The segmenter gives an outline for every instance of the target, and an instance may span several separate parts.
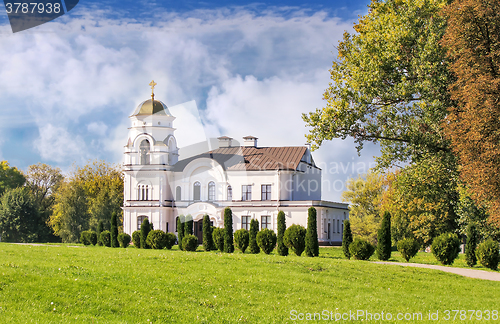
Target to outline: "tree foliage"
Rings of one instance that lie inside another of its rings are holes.
[[[392,246],[391,241],[391,216],[389,212],[385,212],[383,216],[382,222],[380,227],[378,231],[377,242],[376,250],[378,258],[385,261],[389,259],[391,255]]]
[[[342,244],[342,249],[344,254],[347,259],[350,259],[351,255],[349,249],[349,245],[353,242],[353,238],[351,229],[350,222],[349,220],[344,220],[344,226]]]
[[[453,149],[459,158],[461,166],[460,172],[461,177],[470,188],[474,199],[480,205],[486,205],[492,220],[500,227],[500,133],[499,129],[500,113],[500,3],[496,0],[457,0],[447,6],[444,12],[448,20],[448,27],[442,42],[448,50],[447,54],[452,61],[451,69],[456,76],[456,80],[450,87],[452,98],[456,101],[456,105],[450,106],[449,113],[445,124],[446,133],[451,140]]]
[[[0,161],[0,198],[7,189],[13,189],[22,186],[25,182],[25,177],[22,172],[15,167],[11,167],[7,161]]]
[[[363,238],[375,244],[377,235],[377,230],[380,224],[380,218],[382,199],[382,195],[386,187],[385,182],[385,178],[381,174],[374,172],[368,172],[367,174],[358,176],[358,178],[352,178],[347,181],[346,186],[346,190],[342,192],[342,200],[349,203],[349,217],[352,231],[356,237]]]
[[[468,226],[467,231],[467,239],[465,247],[466,262],[469,267],[472,267],[477,264],[476,252],[476,248],[478,243],[478,236],[476,228],[474,223],[470,223]]]
[[[351,34],[346,32],[338,47],[338,56],[330,71],[331,81],[324,95],[327,106],[303,116],[304,120],[311,128],[307,138],[317,148],[324,140],[352,137],[360,151],[364,142],[380,142],[382,154],[377,160],[380,167],[388,167],[398,162],[410,162],[418,160],[425,153],[445,152],[450,153],[449,142],[443,137],[442,122],[446,115],[450,100],[447,88],[451,78],[444,49],[438,44],[446,28],[446,20],[438,13],[448,0],[388,0],[386,1],[372,1],[369,12],[354,25],[355,33]]]
[[[178,244],[180,249],[183,250],[182,244],[182,240],[184,236],[185,215],[179,215],[177,219],[177,236]]]
[[[233,253],[234,251],[233,234],[233,221],[232,212],[230,208],[226,207],[224,211],[224,232],[225,230],[224,239],[224,252],[229,253]]]
[[[20,187],[7,190],[0,199],[0,234],[2,241],[24,243],[37,242],[39,238],[38,229],[44,225],[39,215],[34,196],[27,187]]]
[[[282,210],[278,212],[277,221],[277,251],[279,255],[283,256],[287,256],[289,252],[287,247],[284,243],[283,239],[284,233],[286,229],[286,219],[285,214]]]
[[[215,249],[213,239],[212,232],[212,228],[209,216],[205,215],[203,219],[203,246],[205,251],[210,251],[214,249]]]
[[[115,248],[119,247],[118,236],[118,231],[117,216],[116,211],[113,211],[111,217],[111,247]]]
[[[254,219],[252,219],[250,223],[250,231],[249,236],[250,234],[249,243],[249,249],[250,253],[255,254],[261,253],[260,252],[260,248],[257,242],[257,235],[259,231],[259,224],[258,220]]]

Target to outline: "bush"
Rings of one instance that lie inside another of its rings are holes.
[[[431,246],[432,252],[438,261],[439,261],[444,265],[451,265],[458,256],[460,249],[460,241],[457,234],[451,233],[444,233],[434,239]]]
[[[210,221],[209,215],[205,215],[203,219],[203,246],[205,251],[209,251],[213,249],[214,249],[214,245],[212,233],[212,227]]]
[[[98,242],[96,243],[100,246],[102,246],[102,242],[100,240],[100,233],[104,231],[104,226],[102,221],[101,220],[98,224],[97,233]]]
[[[482,265],[490,269],[495,270],[498,268],[498,264],[500,259],[499,248],[499,243],[489,238],[488,240],[480,244],[479,245],[476,252],[477,258]]]
[[[277,251],[279,255],[283,256],[287,256],[289,252],[288,249],[284,243],[283,240],[284,233],[286,229],[286,219],[285,214],[283,211],[279,211],[277,219]]]
[[[397,245],[397,249],[401,254],[401,255],[407,262],[416,255],[418,251],[420,246],[418,242],[415,239],[411,238],[405,238],[398,241]]]
[[[117,216],[116,211],[114,211],[112,212],[111,221],[111,245],[114,249],[115,248],[119,247],[118,238],[117,240],[118,235],[118,231]]]
[[[259,246],[265,254],[270,254],[275,247],[277,241],[277,237],[274,231],[271,230],[266,228],[266,229],[261,230],[257,235],[257,242]]]
[[[306,230],[303,226],[294,224],[287,228],[284,234],[283,240],[285,245],[293,251],[297,256],[301,255],[305,248],[305,242]]]
[[[119,233],[117,239],[120,245],[120,247],[125,248],[127,248],[129,245],[131,241],[131,236],[125,233]]]
[[[101,232],[100,236],[100,240],[104,246],[110,247],[111,245],[111,235],[110,231],[106,231],[108,230]]]
[[[224,229],[215,227],[217,228],[215,228],[213,229],[212,234],[215,245],[219,251],[223,252],[224,250]]]
[[[183,215],[180,215],[177,219],[177,229],[178,241],[179,249],[183,250],[182,244],[182,240],[184,236],[184,232],[185,218]]]
[[[257,239],[257,235],[259,231],[259,223],[256,219],[252,219],[250,223],[249,242],[249,247],[250,253],[255,254],[261,253],[260,252],[260,247],[258,246]]]
[[[465,253],[467,265],[470,267],[472,267],[477,264],[476,251],[478,240],[478,234],[475,225],[472,223],[470,223],[467,228],[466,236],[467,238],[465,249]]]
[[[319,245],[317,231],[317,215],[316,210],[313,206],[308,209],[308,222],[305,243],[306,244],[305,251],[307,256],[312,257],[319,255]]]
[[[224,211],[224,232],[225,230],[224,237],[224,251],[227,253],[233,253],[234,251],[233,234],[233,227],[232,212],[230,208],[226,207]]]
[[[91,244],[90,240],[89,231],[82,231],[80,237],[80,242],[85,245],[89,245]]]
[[[184,230],[184,236],[191,235],[193,235],[194,231],[193,232],[194,227],[194,223],[193,219],[191,215],[187,215],[186,217],[185,215]]]
[[[148,249],[152,248],[148,245],[147,241],[147,237],[149,233],[151,230],[150,224],[148,218],[145,218],[141,225],[140,231],[141,235],[141,237],[140,241],[141,245],[140,247],[144,249]]]
[[[168,232],[169,233],[166,233],[167,240],[166,241],[166,246],[165,246],[168,250],[172,249],[172,248],[175,243],[177,239],[176,235],[172,233]]]
[[[249,240],[250,236],[249,235],[249,231],[245,229],[241,229],[234,232],[234,239],[236,247],[242,251],[243,254],[247,248],[249,244]]]
[[[342,249],[344,254],[347,259],[350,259],[351,255],[349,251],[349,247],[352,242],[353,242],[353,238],[350,226],[350,221],[348,220],[344,220],[344,227],[342,243]]]
[[[370,243],[366,240],[358,238],[357,237],[349,246],[349,251],[350,255],[359,260],[367,260],[372,256],[375,251],[375,247]]]
[[[382,220],[381,225],[378,231],[377,240],[377,246],[376,248],[378,259],[384,261],[388,260],[391,256],[391,216],[389,212],[385,212]]]
[[[141,234],[140,231],[134,231],[132,234],[132,241],[135,248],[140,248],[141,246],[141,241],[140,243],[141,238]]]
[[[97,233],[93,231],[88,231],[89,233],[89,238],[90,242],[92,245],[96,245],[98,241]]]
[[[166,247],[167,243],[167,237],[166,233],[161,230],[152,230],[154,231],[150,231],[147,237],[146,241],[149,246],[154,249],[163,249]]]
[[[183,246],[185,251],[196,251],[196,250],[198,246],[198,239],[196,236],[189,234],[185,236],[184,237],[182,243]]]

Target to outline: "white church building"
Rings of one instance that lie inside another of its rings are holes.
[[[223,136],[218,138],[218,148],[199,154],[184,158],[179,153],[173,127],[174,117],[164,103],[154,99],[154,92],[152,98],[141,103],[132,114],[127,143],[124,149],[124,193],[123,224],[124,232],[130,234],[140,229],[141,223],[147,218],[154,228],[177,234],[176,220],[179,215],[191,215],[194,221],[194,234],[202,240],[202,220],[205,214],[209,216],[214,226],[223,227],[224,208],[230,207],[233,213],[233,231],[243,228],[249,229],[251,219],[257,219],[261,228],[268,228],[277,231],[277,215],[280,210],[286,214],[286,225],[299,224],[307,228],[308,207],[316,207],[318,236],[321,245],[338,245],[342,242],[343,221],[349,218],[348,204],[321,200],[321,169],[317,167],[308,146],[259,147],[257,137],[249,136],[243,137],[243,145],[239,145],[232,137]],[[188,125],[178,125],[178,127],[191,127]],[[154,88],[155,82],[149,84]]]

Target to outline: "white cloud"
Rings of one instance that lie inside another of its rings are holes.
[[[103,136],[105,135],[108,128],[108,126],[101,121],[97,121],[99,122],[91,122],[91,123],[87,125],[87,130],[91,133],[98,136]]]
[[[86,152],[86,147],[85,143],[81,137],[70,134],[66,128],[52,125],[53,124],[47,124],[40,128],[40,140],[35,143],[35,147],[39,152],[42,158],[51,161],[61,162],[70,159],[76,160],[78,162],[84,161],[86,157],[82,152]]]

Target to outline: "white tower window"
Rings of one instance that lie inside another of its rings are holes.
[[[182,187],[178,186],[176,188],[176,201],[180,201],[181,199],[181,188]]]
[[[233,200],[232,196],[233,198],[232,191],[232,187],[229,185],[227,188],[227,199],[228,201],[232,201]]]
[[[208,200],[210,201],[214,201],[215,199],[215,184],[212,180],[208,185]]]
[[[201,199],[201,186],[200,182],[195,182],[193,186],[193,200],[196,201],[200,201]]]
[[[138,188],[138,200],[151,200],[151,189],[149,185],[139,185]]]
[[[142,141],[140,145],[140,152],[141,164],[144,165],[149,165],[150,163],[150,144],[148,140],[146,139]]]

